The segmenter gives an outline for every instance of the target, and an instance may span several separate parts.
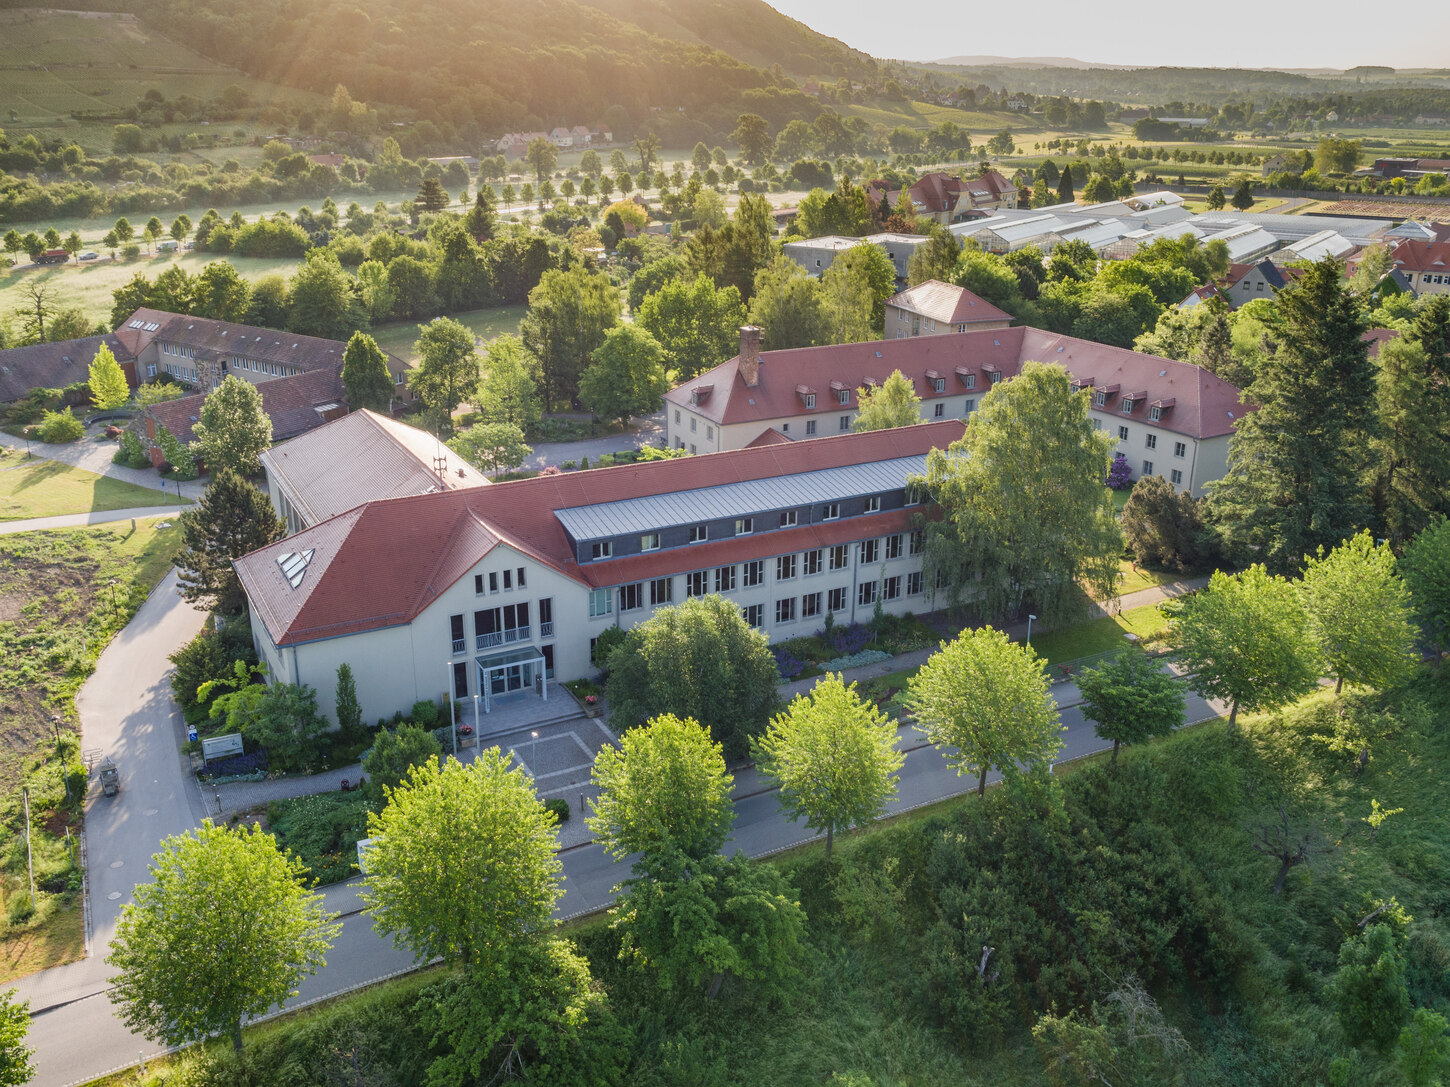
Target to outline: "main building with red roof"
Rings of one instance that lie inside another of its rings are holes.
[[[390,715],[424,698],[490,701],[514,691],[548,692],[551,681],[590,674],[593,641],[610,626],[633,626],[661,606],[717,591],[738,603],[748,621],[774,641],[815,632],[830,614],[839,623],[869,620],[878,603],[892,615],[925,609],[927,596],[908,478],[923,472],[928,452],[962,437],[962,422],[945,422],[806,442],[783,442],[709,456],[660,461],[369,501],[241,558],[235,565],[249,602],[254,642],[275,680],[315,686],[324,712],[331,714],[338,665],[350,663],[366,718]]]
[[[1062,364],[1079,388],[1090,390],[1090,413],[1099,426],[1116,435],[1135,476],[1161,474],[1177,488],[1197,495],[1227,471],[1228,441],[1237,419],[1250,409],[1238,389],[1198,366],[1027,327],[1016,327],[761,352],[759,328],[742,328],[739,355],[674,388],[665,396],[667,445],[699,453],[740,449],[753,445],[769,430],[794,442],[850,432],[859,408],[861,391],[881,384],[897,369],[915,385],[924,420],[965,419],[995,383],[1016,376],[1027,361]]]

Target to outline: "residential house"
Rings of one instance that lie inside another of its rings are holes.
[[[989,170],[980,177],[969,181],[941,172],[928,172],[905,190],[909,195],[917,217],[945,225],[963,221],[990,210],[1017,207],[1019,189],[995,170]],[[893,210],[900,204],[901,190],[891,190],[885,181],[875,180],[865,186],[868,198],[876,205],[884,201]]]
[[[273,446],[261,455],[269,497],[290,533],[295,533],[370,501],[488,485],[490,480],[433,435],[395,419],[362,408]]]
[[[1008,328],[1013,317],[965,288],[935,280],[929,280],[898,293],[885,302],[884,332],[889,338]]]
[[[1246,303],[1261,298],[1272,298],[1292,277],[1291,271],[1269,260],[1265,259],[1252,264],[1240,263],[1231,264],[1228,274],[1219,282],[1220,291],[1235,311]]]
[[[1391,252],[1395,277],[1402,285],[1416,296],[1450,293],[1450,241],[1435,242],[1414,240],[1406,240],[1396,243]],[[1352,274],[1358,263],[1358,254],[1347,263],[1347,271]]]
[[[1026,327],[1016,327],[762,352],[758,327],[742,327],[739,355],[676,387],[665,395],[667,445],[697,453],[743,449],[769,428],[794,441],[849,432],[859,410],[860,390],[881,385],[893,371],[900,371],[915,385],[924,421],[967,418],[994,384],[1017,375],[1027,360],[1062,364],[1082,388],[1092,388],[1091,414],[1096,424],[1118,434],[1119,448],[1139,475],[1164,475],[1176,488],[1197,494],[1226,472],[1228,441],[1236,419],[1250,409],[1239,390],[1197,366]]]
[[[1403,178],[1409,183],[1413,183],[1426,176],[1439,176],[1450,175],[1450,159],[1408,158],[1381,158],[1374,161],[1371,170],[1384,179]]]
[[[883,232],[862,237],[846,236],[827,236],[786,243],[781,247],[783,255],[795,261],[809,273],[818,277],[828,269],[840,253],[864,244],[875,245],[885,253],[895,269],[898,281],[904,282],[907,278],[909,261],[916,250],[930,240],[927,235]]]
[[[126,376],[128,384],[134,388],[137,382],[134,353],[114,334],[72,340],[58,341],[0,350],[0,403],[11,403],[22,399],[34,388],[57,389],[88,381],[90,364],[103,344],[111,349]]]
[[[248,599],[254,644],[273,681],[315,686],[323,714],[334,715],[335,673],[342,662],[350,664],[366,719],[388,716],[422,699],[448,699],[475,707],[481,732],[499,699],[550,697],[554,682],[592,674],[591,649],[604,630],[636,626],[659,608],[713,592],[728,597],[772,642],[814,632],[830,617],[841,624],[867,621],[878,606],[889,615],[927,609],[934,586],[923,585],[919,495],[907,482],[924,470],[927,453],[962,437],[960,421],[806,442],[772,444],[710,456],[651,462],[367,502],[245,556],[234,564]]]

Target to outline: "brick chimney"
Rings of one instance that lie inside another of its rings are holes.
[[[739,371],[747,386],[754,387],[759,385],[761,328],[752,324],[740,327],[739,356]]]

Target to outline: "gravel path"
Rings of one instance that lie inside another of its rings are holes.
[[[609,437],[571,442],[537,444],[522,466],[526,469],[536,470],[552,466],[560,466],[567,461],[577,462],[586,457],[595,462],[600,455],[641,448],[648,445],[657,445],[662,442],[665,429],[665,416],[663,412],[634,420],[634,429]]]

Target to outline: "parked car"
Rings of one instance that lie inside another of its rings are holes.
[[[177,250],[178,246],[178,242],[173,239],[158,242],[156,248],[158,252],[168,252]]]
[[[79,254],[77,259],[80,261],[91,261],[99,259],[99,253],[95,251],[84,251]]]

